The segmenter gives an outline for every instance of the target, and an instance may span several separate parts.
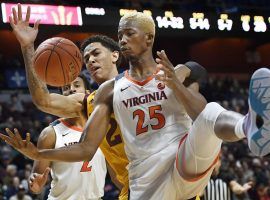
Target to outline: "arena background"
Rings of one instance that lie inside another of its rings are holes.
[[[225,107],[245,114],[248,110],[247,99],[248,81],[252,72],[259,67],[269,67],[270,59],[269,53],[270,49],[270,0],[264,0],[158,0],[154,1],[146,0],[122,0],[62,1],[36,0],[28,1],[1,1],[0,32],[0,131],[7,127],[12,128],[16,127],[23,133],[30,131],[35,142],[42,129],[56,118],[43,113],[37,110],[33,104],[28,91],[20,46],[12,32],[7,20],[12,7],[19,2],[23,4],[32,4],[32,21],[38,18],[42,19],[37,40],[36,46],[46,39],[57,36],[68,38],[79,45],[81,41],[92,35],[99,34],[105,34],[117,40],[117,26],[121,15],[132,10],[142,11],[152,15],[156,24],[156,35],[154,51],[165,49],[173,64],[182,63],[191,60],[198,62],[204,66],[209,72],[208,80],[204,84],[201,91],[206,97],[208,101],[216,101]],[[243,184],[249,180],[254,181],[254,186],[247,194],[233,197],[237,199],[270,199],[269,185],[270,169],[268,157],[262,158],[255,157],[249,152],[246,140],[232,144],[224,144],[222,150],[222,169],[224,173],[233,174],[238,182]],[[33,163],[0,141],[0,199],[7,199],[17,193],[20,184],[24,185],[27,193],[27,180]],[[108,177],[106,183],[104,199],[114,199],[119,193]],[[33,199],[41,199],[46,195],[46,191],[40,195],[31,195]],[[124,60],[119,71],[125,70],[127,66]],[[94,87],[97,87],[88,77]],[[54,88],[49,88],[53,91],[58,91]]]

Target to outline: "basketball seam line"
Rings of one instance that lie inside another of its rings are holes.
[[[34,53],[34,58],[36,58],[34,59],[34,64],[36,62],[37,59],[42,53],[44,53],[44,51],[42,51],[40,53],[35,55],[35,53]],[[36,49],[36,52],[40,46],[43,46],[43,45],[41,45]],[[50,50],[51,51],[52,49],[46,49],[46,50]],[[49,44],[52,45],[54,47],[54,45],[51,44]],[[44,45],[45,46],[45,45]]]
[[[65,72],[63,67],[61,58],[59,54],[57,53],[59,52],[54,51],[59,58],[59,62],[60,61],[63,74],[65,84],[63,85],[67,85],[66,77],[65,76]],[[69,81],[68,80],[68,82],[69,82]]]
[[[51,50],[51,52],[47,61],[45,72],[45,81],[47,84],[47,70],[49,61],[53,51],[55,48],[55,46],[61,41],[58,41]]]
[[[57,47],[68,53],[72,58],[75,62],[77,66],[76,65],[77,69],[77,70],[81,71],[79,65],[73,55],[69,52],[63,48],[58,46]]]

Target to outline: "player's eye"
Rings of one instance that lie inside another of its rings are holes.
[[[85,56],[84,59],[85,63],[86,62],[89,60],[89,56]]]
[[[134,33],[133,31],[128,31],[127,33],[127,37],[128,35],[129,37],[135,34]]]
[[[65,91],[69,90],[70,87],[68,86],[64,86],[63,89]]]
[[[98,56],[100,53],[101,52],[97,52],[97,51],[93,53],[94,56]]]
[[[118,40],[121,40],[123,36],[123,34],[118,34]]]

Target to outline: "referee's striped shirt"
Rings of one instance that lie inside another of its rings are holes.
[[[233,200],[232,195],[232,193],[229,186],[229,183],[226,182],[219,178],[215,179],[213,179],[211,178],[208,183],[207,187],[205,188],[203,198],[201,199],[208,200]]]

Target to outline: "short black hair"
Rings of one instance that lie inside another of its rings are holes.
[[[118,44],[118,43],[111,38],[107,36],[103,35],[96,35],[91,37],[90,37],[84,40],[81,45],[80,48],[81,52],[83,53],[85,48],[90,44],[96,42],[101,43],[101,45],[108,49],[112,52],[114,51],[118,51],[119,53],[119,57],[116,63],[116,65],[118,68],[121,63],[122,57],[119,45]]]
[[[91,89],[91,85],[86,75],[82,72],[79,72],[81,73],[77,76],[80,77],[82,79],[84,84],[85,90],[89,90],[91,93],[92,87]],[[63,94],[63,90],[61,89],[65,86],[61,87],[59,87],[60,93]],[[68,83],[67,85],[69,85]]]

